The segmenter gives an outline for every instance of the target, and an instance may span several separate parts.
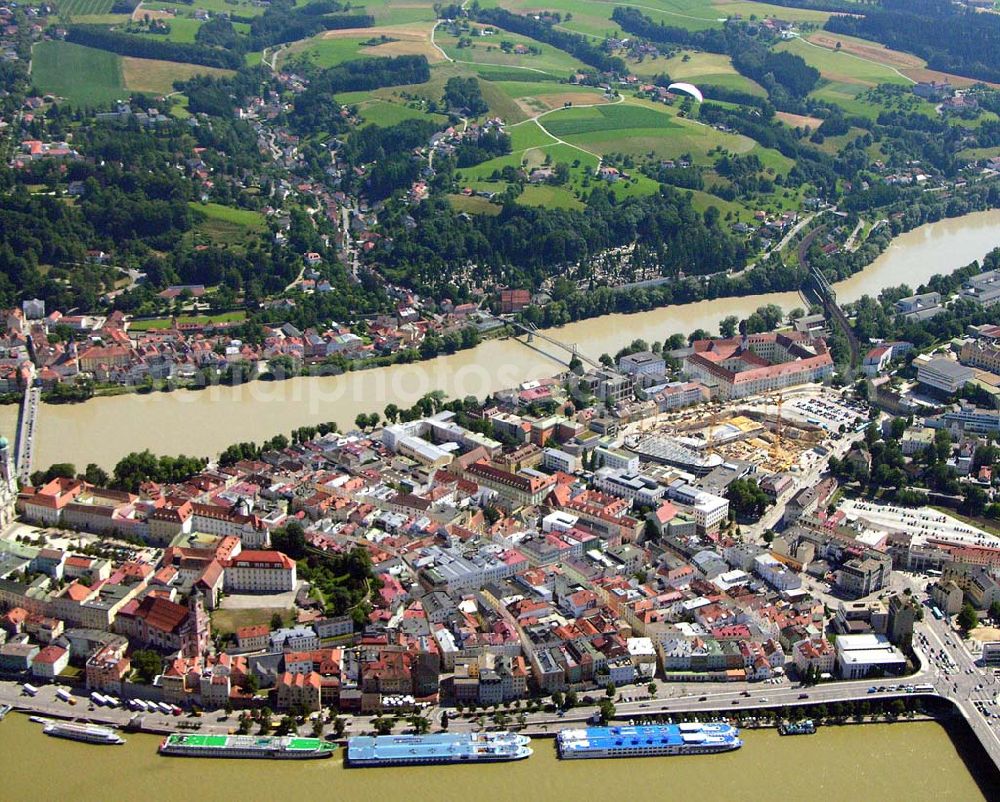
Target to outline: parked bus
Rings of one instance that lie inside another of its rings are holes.
[[[24,683],[22,687],[23,687],[23,692],[33,697],[36,696],[39,691],[38,688],[28,683]]]
[[[931,608],[932,615],[939,620],[943,620],[943,615],[939,608],[934,604]]]
[[[56,696],[60,699],[68,703],[70,702],[72,698],[70,694],[67,690],[63,688],[56,689]]]
[[[921,693],[930,693],[934,692],[934,686],[928,683],[918,684],[914,686],[914,692]]]
[[[106,697],[100,693],[95,691],[91,693],[90,698],[93,703],[98,706],[104,706],[106,703]]]

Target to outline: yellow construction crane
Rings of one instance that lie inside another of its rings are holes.
[[[782,436],[781,423],[782,425],[781,413],[783,402],[783,395],[779,392],[776,397],[776,402],[777,410],[775,428],[775,435],[771,450],[771,458],[773,463],[777,465],[782,453]]]
[[[707,456],[711,456],[715,454],[715,429],[718,423],[719,415],[718,410],[712,412],[708,423],[706,451]]]

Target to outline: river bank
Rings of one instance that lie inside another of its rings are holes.
[[[537,339],[533,348],[513,339],[491,340],[471,349],[425,361],[323,377],[211,387],[200,391],[140,394],[94,399],[82,404],[41,406],[34,465],[39,470],[55,462],[71,462],[81,468],[91,461],[109,469],[126,453],[149,448],[152,452],[212,457],[233,442],[260,441],[294,428],[333,420],[348,428],[357,414],[382,410],[388,402],[407,407],[429,391],[441,390],[451,397],[484,396],[501,389],[554,374],[570,355]],[[949,272],[982,257],[1000,242],[1000,211],[995,210],[927,224],[902,235],[862,272],[834,286],[843,302],[904,282],[914,288],[936,273]],[[797,293],[789,292],[696,302],[631,314],[616,314],[573,323],[545,332],[565,343],[575,343],[581,352],[593,358],[605,352],[613,353],[635,339],[662,340],[675,333],[687,334],[697,328],[716,331],[719,320],[728,315],[747,317],[759,306],[773,302],[787,311],[804,304]],[[1,407],[0,432],[14,432],[10,417],[16,418],[16,407]]]
[[[531,758],[517,763],[446,767],[424,766],[358,771],[345,768],[340,754],[327,761],[166,760],[157,755],[158,736],[129,733],[126,745],[112,749],[50,738],[24,716],[10,715],[0,726],[0,748],[4,753],[4,797],[12,799],[60,800],[72,796],[143,800],[162,796],[165,788],[186,789],[202,799],[264,799],[279,794],[291,797],[329,795],[420,802],[467,799],[478,795],[496,795],[498,787],[529,795],[534,800],[592,799],[597,795],[673,799],[710,794],[722,798],[766,798],[793,781],[808,784],[808,797],[843,796],[847,784],[851,798],[891,802],[922,798],[972,800],[989,798],[960,758],[960,747],[938,723],[925,722],[822,728],[815,736],[783,738],[772,730],[744,731],[744,748],[720,755],[560,762],[550,742],[540,742]]]

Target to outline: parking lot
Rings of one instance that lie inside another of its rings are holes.
[[[821,427],[831,432],[838,432],[842,426],[848,431],[854,431],[867,425],[868,421],[868,408],[866,404],[827,394],[821,397],[817,396],[796,398],[786,406],[794,411],[808,423]]]
[[[929,507],[913,508],[897,507],[849,499],[845,499],[840,507],[849,519],[862,520],[872,528],[911,533],[919,544],[931,539],[937,539],[958,544],[996,547],[1000,546],[1000,539]]]

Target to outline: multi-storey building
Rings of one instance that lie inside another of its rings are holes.
[[[467,467],[464,472],[464,477],[497,492],[506,507],[513,509],[540,504],[555,483],[555,477],[538,474],[511,473],[483,462],[477,462]]]
[[[296,563],[286,555],[278,551],[250,550],[245,549],[225,564],[224,585],[226,591],[237,592],[277,593],[294,590],[296,585]]]
[[[648,351],[644,351],[622,356],[618,363],[618,367],[621,372],[630,375],[661,375],[665,372],[666,366],[665,359],[660,355]]]
[[[986,370],[995,373],[1000,373],[1000,348],[991,343],[969,339],[964,342],[959,354],[960,361],[969,366]]]
[[[277,695],[277,707],[281,710],[289,710],[298,706],[312,713],[321,709],[321,691],[322,679],[318,673],[312,671],[307,674],[285,672],[279,676],[276,683]]]
[[[198,532],[225,537],[229,536],[239,538],[245,548],[267,548],[270,544],[269,532],[258,516],[241,513],[238,509],[198,503],[192,503],[192,529]]]
[[[693,353],[684,359],[684,370],[690,376],[716,385],[719,398],[726,400],[770,392],[794,385],[823,380],[833,373],[833,361],[824,340],[797,333],[781,334],[772,333],[725,339],[696,341],[693,345]]]
[[[604,467],[597,470],[594,477],[594,486],[601,491],[617,497],[626,499],[639,506],[656,507],[666,492],[666,488],[651,478],[643,475],[609,467]]]
[[[86,662],[86,687],[90,690],[109,692],[116,694],[121,692],[122,683],[131,671],[130,659],[125,653],[127,641],[120,642],[108,644],[98,649]]]
[[[974,371],[954,360],[943,357],[932,358],[922,356],[915,358],[914,363],[917,367],[917,381],[921,384],[949,394],[954,394],[968,382],[972,381],[975,377]]]

